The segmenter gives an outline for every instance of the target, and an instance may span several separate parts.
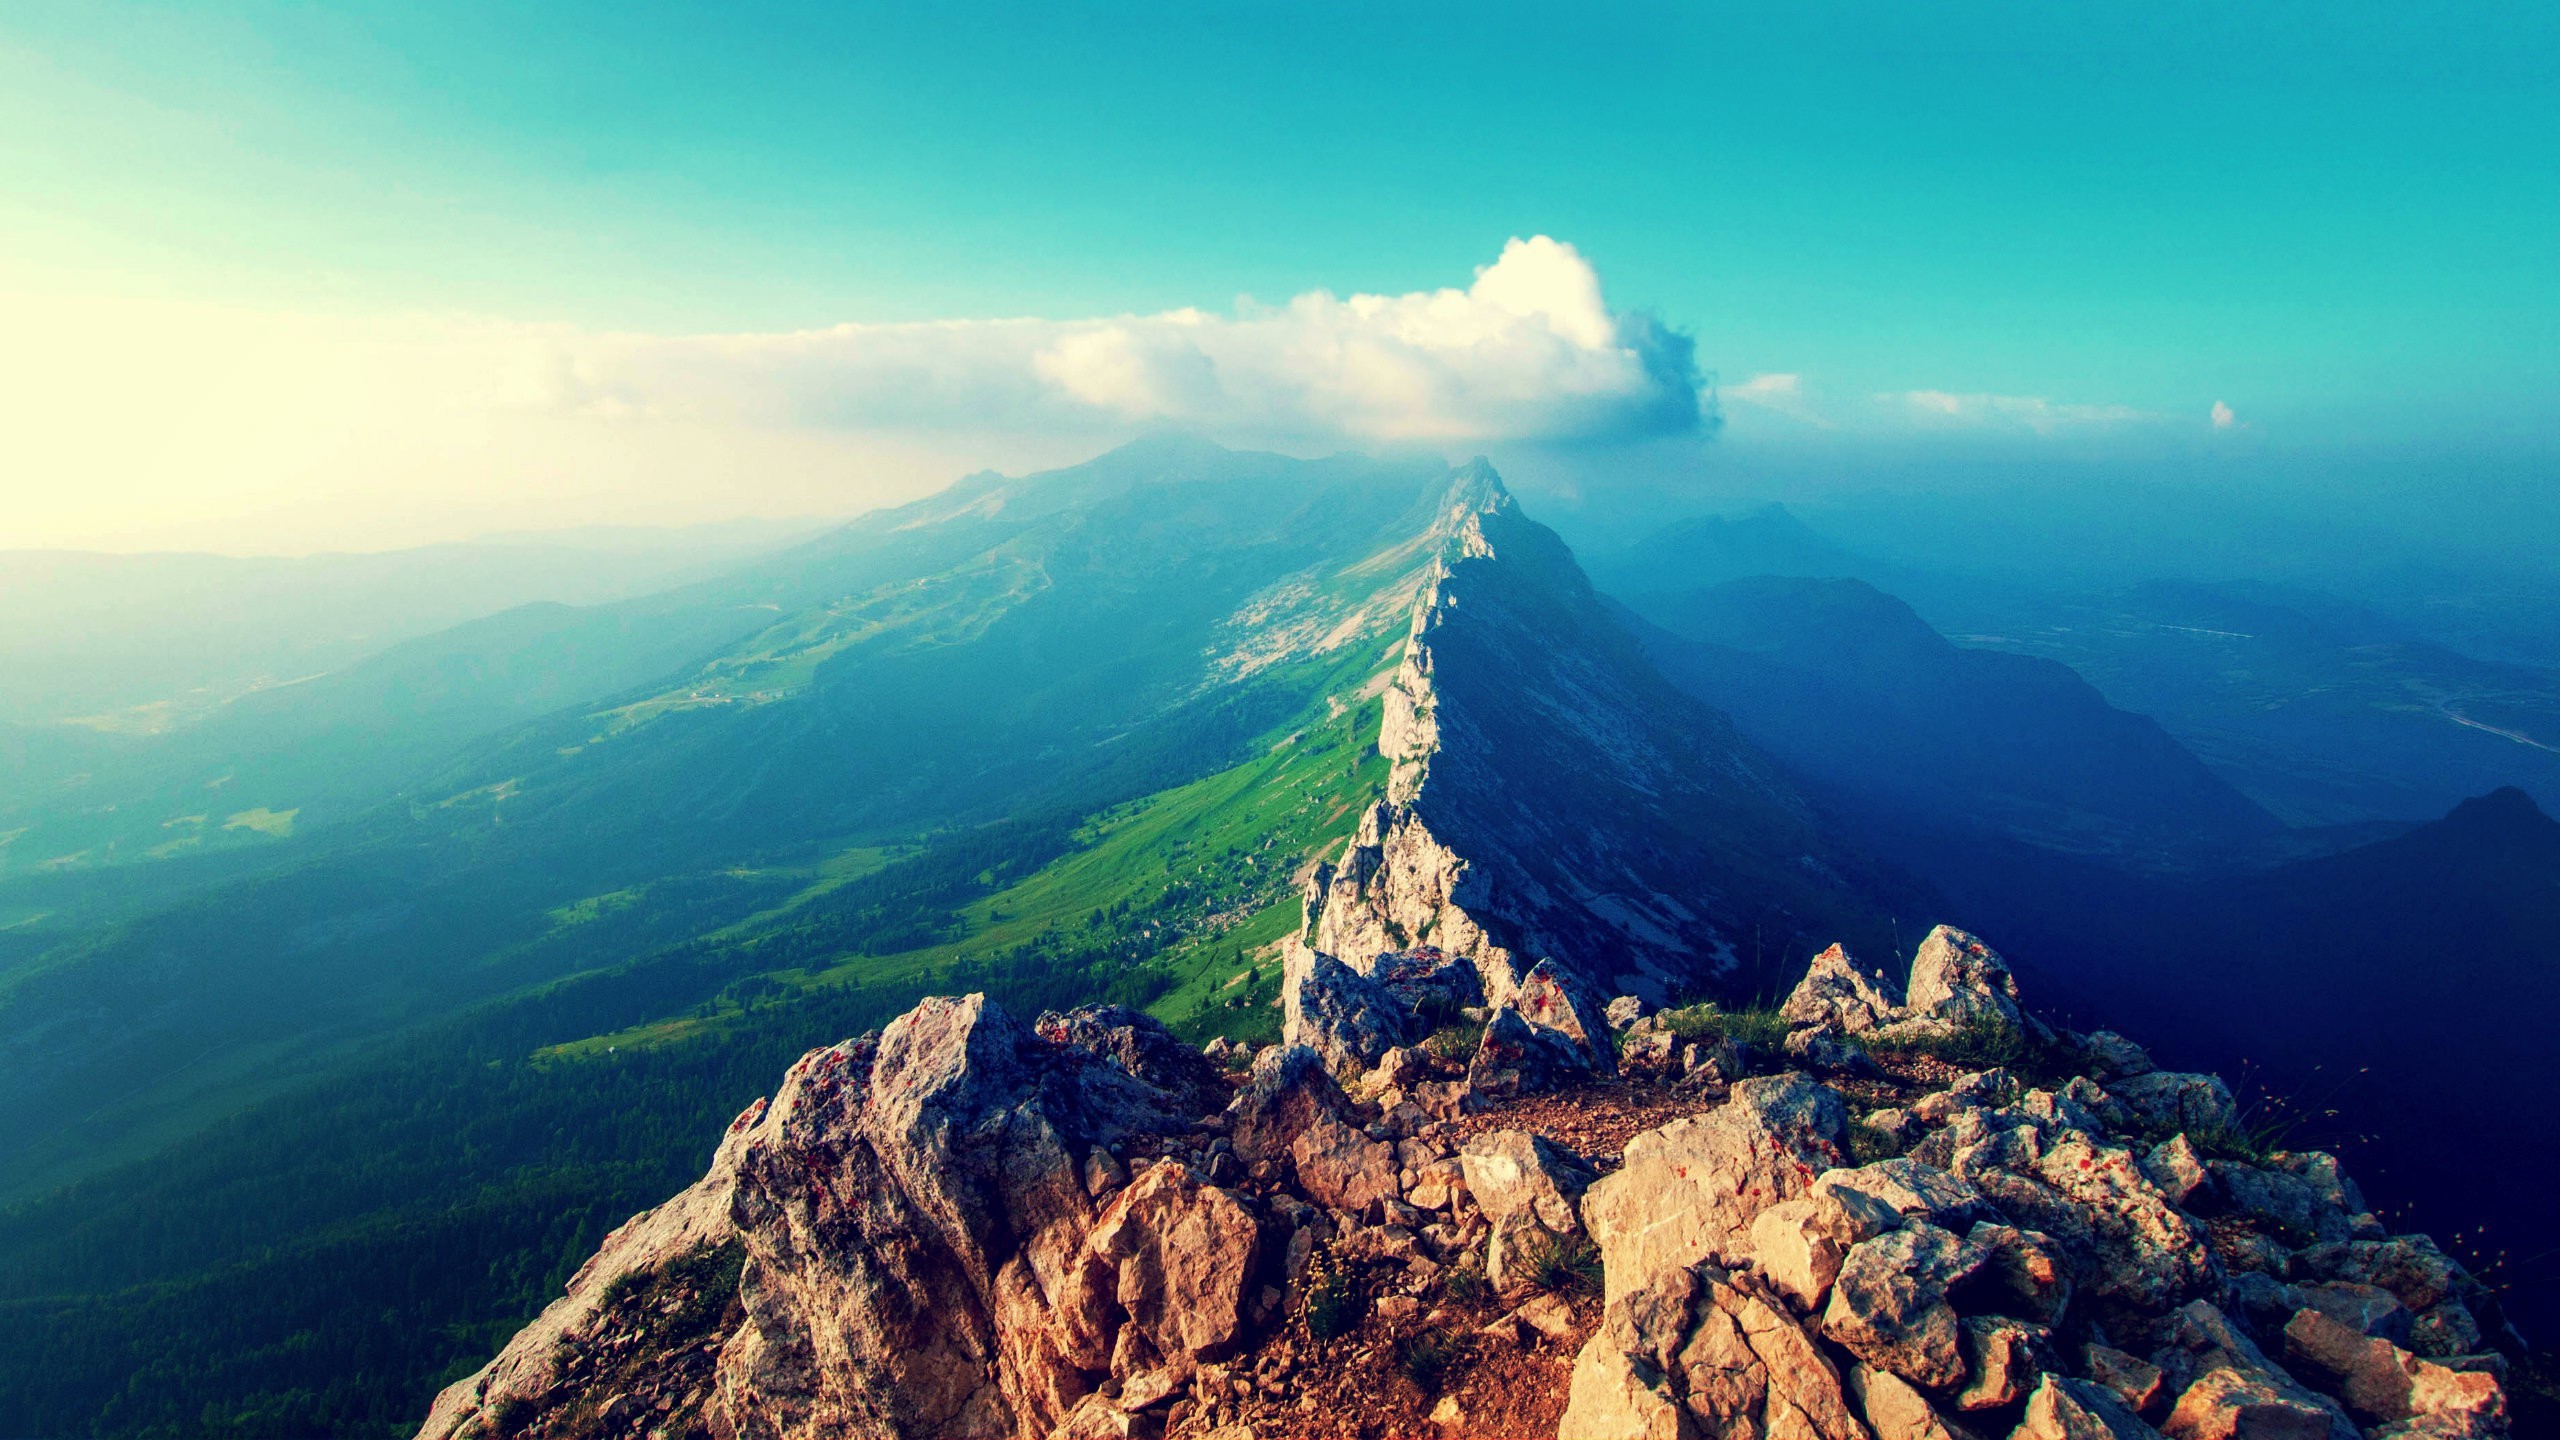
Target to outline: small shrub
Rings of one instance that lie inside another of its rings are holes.
[[[1576,1235],[1551,1240],[1529,1257],[1529,1275],[1540,1290],[1566,1294],[1600,1290],[1604,1273],[1601,1256],[1587,1236]]]
[[[1422,1048],[1437,1059],[1462,1065],[1471,1060],[1480,1043],[1485,1026],[1477,1023],[1462,1022],[1443,1025],[1434,1031],[1423,1041]]]
[[[1395,1362],[1405,1375],[1426,1392],[1434,1390],[1460,1354],[1460,1346],[1456,1339],[1442,1331],[1427,1330],[1399,1338],[1395,1343],[1393,1353]]]
[[[1337,1269],[1325,1268],[1315,1275],[1309,1289],[1304,1312],[1309,1333],[1319,1340],[1329,1340],[1348,1333],[1357,1327],[1363,1317],[1364,1305],[1347,1276]]]
[[[1447,1271],[1442,1282],[1443,1295],[1451,1302],[1462,1305],[1473,1306],[1489,1300],[1493,1294],[1493,1288],[1487,1276],[1479,1269],[1469,1265]]]
[[[1892,1135],[1862,1119],[1854,1122],[1847,1128],[1847,1150],[1850,1165],[1861,1166],[1897,1157],[1904,1153],[1904,1146]]]

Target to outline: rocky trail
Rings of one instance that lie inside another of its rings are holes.
[[[423,1437],[1200,1436],[1622,1436],[1837,1440],[2497,1436],[2509,1433],[2507,1369],[2523,1352],[2488,1292],[2424,1235],[2391,1235],[2331,1156],[2258,1147],[2220,1079],[2161,1071],[2123,1036],[2054,1031],[2024,1009],[1996,952],[1942,927],[1899,983],[1827,951],[1774,1017],[1601,1001],[1562,966],[1539,966],[1490,1005],[1469,960],[1428,951],[1378,955],[1364,971],[1315,955],[1296,964],[1287,1043],[1252,1054],[1192,1051],[1140,1013],[1101,1007],[1024,1023],[974,997],[928,1000],[878,1033],[809,1054],[732,1126],[702,1182],[616,1231],[555,1303],[486,1368],[439,1397]],[[1398,1037],[1364,1065],[1353,1052],[1383,1031]]]

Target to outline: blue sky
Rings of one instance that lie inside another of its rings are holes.
[[[149,335],[154,304],[297,327],[296,345],[362,345],[379,316],[608,334],[785,333],[838,324],[1233,311],[1237,300],[1461,289],[1515,237],[1550,236],[1574,246],[1619,312],[1645,308],[1695,341],[1695,362],[1725,387],[1729,442],[1891,431],[1913,393],[1949,397],[1948,418],[2031,420],[2028,430],[2204,428],[2217,400],[2264,445],[2545,451],[2560,364],[2560,22],[2530,5],[1324,7],[1303,5],[766,6],[216,3],[146,6],[19,0],[0,14],[0,287],[42,310],[41,335],[111,312],[97,333]],[[947,426],[898,464],[965,460]],[[518,486],[581,462],[550,440]],[[275,515],[314,503],[308,485],[254,500]],[[990,459],[1046,453],[1017,431]],[[82,533],[60,514],[27,534]]]

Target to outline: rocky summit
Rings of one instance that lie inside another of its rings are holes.
[[[2331,1155],[2267,1147],[2217,1077],[2160,1070],[2134,1041],[2039,1021],[1989,944],[1942,926],[1898,977],[1829,950],[1774,1013],[1597,996],[1574,969],[1542,963],[1490,985],[1473,957],[1406,947],[1348,965],[1311,946],[1295,977],[1285,1044],[1193,1052],[1141,1013],[1103,1006],[1022,1021],[976,997],[928,999],[875,1034],[807,1054],[731,1125],[701,1182],[615,1231],[554,1303],[487,1366],[439,1396],[421,1440],[577,1437],[1521,1436],[1835,1440],[2206,1440],[2505,1436],[2507,1366],[2522,1350],[2487,1291],[2425,1235],[2390,1233]]]

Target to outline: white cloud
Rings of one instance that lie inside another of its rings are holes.
[[[1885,394],[1876,398],[1888,411],[1899,410],[1906,419],[1924,428],[1942,429],[2022,431],[2042,435],[2124,425],[2158,418],[2147,412],[2123,405],[2062,402],[2043,397],[1915,390]]]
[[[1277,308],[1243,305],[1231,316],[1194,310],[1083,320],[1008,320],[841,326],[798,333],[684,337],[578,335],[559,340],[557,404],[595,416],[688,415],[752,423],[827,427],[1100,429],[1167,421],[1245,435],[1329,437],[1357,442],[1621,439],[1696,429],[1702,422],[1691,343],[1642,315],[1611,312],[1594,269],[1572,246],[1543,236],[1511,241],[1470,287],[1395,295],[1306,293]]]
[[[2226,402],[2218,399],[2213,403],[2210,413],[2210,422],[2213,428],[2219,430],[2230,429],[2238,424],[2236,414]]]
[[[1390,295],[1310,292],[1281,305],[1096,318],[963,320],[724,335],[620,334],[478,316],[306,314],[79,293],[58,276],[0,270],[0,545],[179,544],[246,550],[411,544],[489,530],[599,521],[666,523],[749,514],[840,514],[911,498],[974,468],[1026,469],[1078,460],[1151,423],[1184,424],[1225,440],[1309,451],[1396,441],[1459,447],[1691,434],[1711,426],[1689,340],[1643,314],[1611,311],[1593,267],[1567,243],[1515,238],[1464,287]]]

